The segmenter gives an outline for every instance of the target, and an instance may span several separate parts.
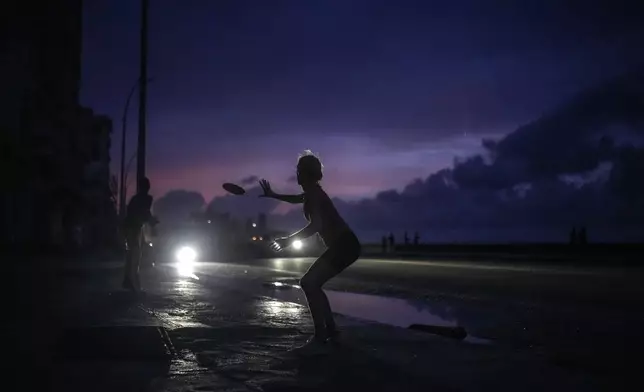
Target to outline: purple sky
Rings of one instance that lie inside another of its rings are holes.
[[[223,193],[220,183],[254,175],[272,180],[278,189],[288,189],[298,152],[308,148],[320,154],[325,164],[325,185],[332,194],[349,201],[372,196],[385,189],[403,190],[412,181],[452,166],[455,157],[464,158],[482,152],[481,139],[502,137],[564,103],[579,92],[642,64],[644,33],[636,1],[531,1],[519,2],[368,0],[246,1],[153,0],[150,9],[149,73],[154,79],[149,88],[148,144],[148,170],[157,198],[173,188],[199,191],[207,201]],[[82,103],[115,118],[114,147],[120,146],[120,121],[126,96],[138,75],[138,1],[97,0],[86,3]],[[129,155],[135,151],[136,101],[130,111]],[[113,163],[118,162],[118,148],[113,148]]]

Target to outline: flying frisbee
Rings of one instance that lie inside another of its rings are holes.
[[[222,185],[223,189],[232,194],[237,195],[243,195],[247,192],[241,186],[231,183],[225,183]]]

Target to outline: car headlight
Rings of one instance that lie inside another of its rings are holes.
[[[179,263],[191,263],[195,261],[197,256],[197,255],[196,251],[192,248],[190,247],[184,246],[177,251],[176,256]]]
[[[293,241],[292,246],[295,250],[299,250],[302,249],[303,245],[302,241],[298,240],[294,240],[296,241]]]
[[[178,261],[176,265],[177,270],[179,275],[187,277],[195,277],[194,273],[194,269],[195,261],[197,257],[197,253],[194,249],[190,247],[184,246],[177,251],[176,256]]]

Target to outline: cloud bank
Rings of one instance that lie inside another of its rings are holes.
[[[250,185],[255,184],[259,181],[259,177],[255,175],[251,175],[240,180],[240,184],[246,186]]]
[[[613,241],[642,239],[644,223],[644,104],[644,68],[582,94],[557,110],[519,128],[500,140],[482,140],[483,154],[455,160],[452,167],[440,170],[424,179],[416,179],[401,190],[383,190],[374,197],[352,202],[334,198],[337,207],[348,221],[365,240],[373,240],[389,232],[396,232],[399,238],[404,230],[419,231],[425,241],[530,241],[565,240],[568,230],[575,225],[587,225],[591,239]],[[261,212],[273,213],[279,202],[256,198],[262,192],[254,186],[247,197],[217,196],[209,203],[208,208],[242,217],[252,217]],[[300,210],[280,214],[274,213],[268,218],[274,226],[293,228],[304,223]]]

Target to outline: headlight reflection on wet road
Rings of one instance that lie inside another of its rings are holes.
[[[283,259],[275,259],[273,262],[274,267],[278,269],[279,269],[283,268],[284,264],[284,263]]]
[[[260,306],[260,310],[262,313],[266,313],[272,316],[283,317],[288,318],[300,315],[304,313],[306,309],[299,305],[292,303],[273,300],[266,300],[261,302]]]
[[[184,246],[178,250],[176,255],[177,259],[176,267],[178,272],[180,276],[187,277],[191,277],[195,279],[199,279],[194,273],[195,265],[195,261],[197,257],[197,253],[192,247]]]
[[[291,257],[289,258],[277,258],[271,259],[266,265],[270,268],[292,272],[305,272],[310,266],[310,262],[314,259],[303,257]]]

